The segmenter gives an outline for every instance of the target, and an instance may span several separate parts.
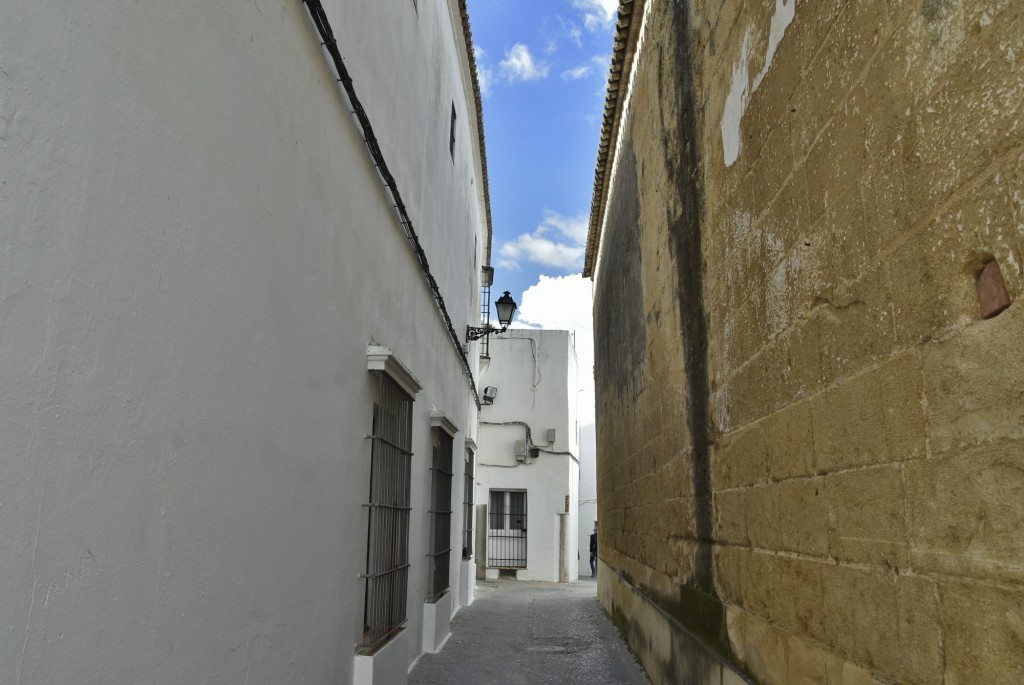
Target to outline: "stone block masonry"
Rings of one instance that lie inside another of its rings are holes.
[[[621,2],[617,50],[605,122],[607,154],[599,158],[586,271],[595,281],[599,517],[602,521],[600,595],[655,682],[859,683],[1024,683],[1024,354],[1024,24],[1024,7],[1011,0],[805,1],[629,0]]]

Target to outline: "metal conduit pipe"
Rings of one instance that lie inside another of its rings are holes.
[[[503,426],[504,425],[517,425],[525,428],[526,442],[529,449],[535,449],[540,452],[553,455],[561,455],[568,456],[579,465],[579,459],[569,451],[555,451],[546,449],[535,445],[532,441],[532,432],[530,427],[526,422],[520,421],[494,422],[480,421],[481,425]]]

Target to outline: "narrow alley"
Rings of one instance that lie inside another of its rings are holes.
[[[476,601],[459,612],[452,622],[452,634],[441,653],[423,655],[410,676],[410,685],[439,685],[472,683],[478,685],[531,685],[571,683],[641,685],[649,682],[597,600],[595,580],[589,578],[570,584],[512,581],[478,582]]]
[[[100,0],[0,0],[0,558],[0,685],[1024,685],[1024,0]]]

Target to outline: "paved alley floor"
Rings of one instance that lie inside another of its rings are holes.
[[[519,581],[478,581],[474,604],[459,611],[452,623],[452,635],[440,653],[423,655],[410,676],[409,685],[560,685],[564,683],[585,683],[589,685],[648,685],[648,680],[626,646],[617,630],[604,613],[596,597],[596,581],[588,578],[569,585]]]

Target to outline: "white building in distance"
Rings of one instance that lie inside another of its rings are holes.
[[[577,418],[578,386],[574,341],[569,331],[514,329],[490,339],[490,359],[482,362],[480,385],[495,399],[481,408],[477,473],[477,501],[486,515],[477,517],[478,561],[486,578],[511,577],[526,580],[568,582],[578,579],[578,542],[579,442]]]
[[[477,426],[478,343],[463,349],[466,325],[480,323],[480,271],[489,262],[490,228],[479,94],[463,0],[255,2],[93,0],[87,3],[0,3],[0,429],[0,681],[12,683],[403,683],[416,657],[443,645],[452,613],[471,598],[475,561],[462,558],[464,474]]]
[[[590,535],[596,530],[598,521],[597,506],[596,443],[596,432],[594,424],[580,426],[580,462],[579,511],[578,531],[579,539],[579,576],[592,576],[589,557],[590,547]]]

